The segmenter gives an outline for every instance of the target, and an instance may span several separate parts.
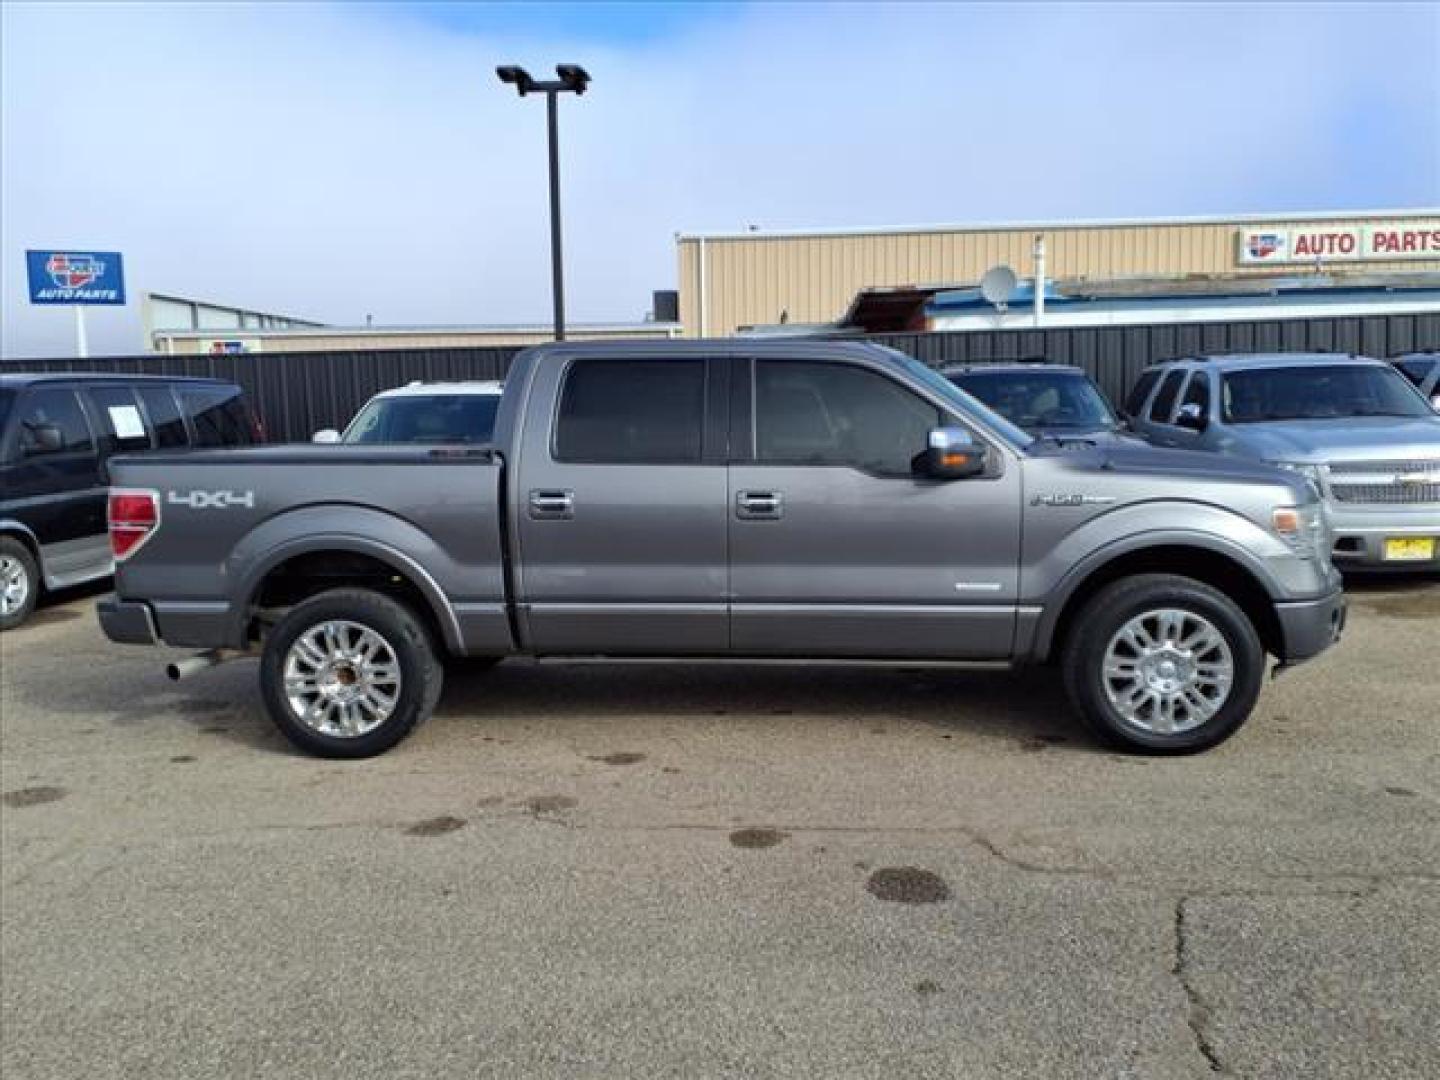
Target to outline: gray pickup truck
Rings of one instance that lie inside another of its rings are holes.
[[[873,661],[999,665],[1057,663],[1077,711],[1106,738],[1134,750],[1180,753],[1211,747],[1234,732],[1254,708],[1269,653],[1286,665],[1317,655],[1340,636],[1346,609],[1320,504],[1305,478],[1258,463],[1136,445],[1069,445],[1030,437],[912,358],[871,344],[733,341],[552,345],[524,351],[508,376],[491,446],[287,446],[116,459],[109,505],[117,591],[98,605],[111,640],[208,649],[172,671],[258,653],[262,696],[274,721],[295,744],[323,756],[363,757],[392,747],[430,713],[439,696],[444,657],[570,656]]]

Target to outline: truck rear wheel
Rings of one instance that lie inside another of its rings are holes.
[[[0,540],[0,631],[12,629],[26,620],[35,608],[41,584],[39,570],[35,559],[25,544],[11,536],[2,536]]]
[[[1213,747],[1232,735],[1251,714],[1263,682],[1264,650],[1249,617],[1228,596],[1201,582],[1176,575],[1148,574],[1123,579],[1103,588],[1081,609],[1062,647],[1062,667],[1067,693],[1088,724],[1104,738],[1129,750],[1158,754],[1193,753]]]
[[[397,744],[430,714],[438,698],[443,674],[424,625],[412,611],[390,597],[365,589],[340,589],[323,592],[295,606],[276,624],[266,639],[260,667],[261,691],[271,718],[291,742],[312,754],[335,758],[360,758],[376,755]]]

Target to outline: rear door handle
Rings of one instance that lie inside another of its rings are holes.
[[[781,519],[783,512],[783,493],[776,491],[762,491],[746,490],[737,493],[736,502],[737,517],[746,520],[768,520]]]
[[[574,493],[570,490],[548,489],[531,489],[528,499],[529,515],[534,520],[569,520],[574,518]]]

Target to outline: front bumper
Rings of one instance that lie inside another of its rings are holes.
[[[1343,591],[1337,590],[1323,597],[1312,600],[1276,603],[1276,610],[1281,630],[1283,654],[1279,657],[1284,664],[1292,664],[1312,658],[1339,641],[1344,629],[1347,613],[1347,605]]]
[[[151,609],[144,603],[119,599],[114,593],[101,597],[97,603],[97,614],[102,630],[110,640],[124,644],[159,644],[160,640]]]
[[[1344,504],[1331,501],[1327,505],[1329,523],[1334,535],[1333,561],[1343,568],[1380,568],[1402,570],[1440,570],[1440,508],[1432,504],[1411,507]],[[1435,540],[1434,557],[1424,560],[1386,560],[1385,555],[1386,540],[1404,538],[1431,538]]]

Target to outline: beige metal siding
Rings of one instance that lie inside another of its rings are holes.
[[[702,247],[706,263],[705,331],[711,336],[730,335],[742,326],[779,323],[783,313],[791,323],[831,322],[842,315],[857,292],[866,287],[974,283],[992,266],[1006,263],[1022,277],[1033,275],[1032,247],[1037,231],[1046,238],[1047,277],[1107,279],[1132,276],[1179,276],[1189,274],[1304,274],[1306,266],[1240,266],[1237,261],[1237,230],[1261,226],[1253,218],[1231,221],[1068,226],[1022,226],[991,229],[836,234],[681,237],[678,246],[681,321],[688,336],[701,333],[700,258]],[[1381,217],[1266,219],[1262,225],[1284,228],[1376,226],[1434,220],[1427,213]],[[1333,275],[1440,270],[1440,259],[1325,263],[1325,272]]]

